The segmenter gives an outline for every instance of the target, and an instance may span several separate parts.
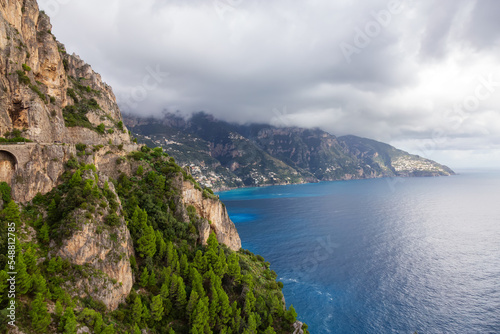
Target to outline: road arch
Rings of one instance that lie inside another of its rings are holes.
[[[15,155],[8,151],[0,149],[0,182],[5,182],[11,185],[12,183],[12,179],[18,166],[18,161]]]

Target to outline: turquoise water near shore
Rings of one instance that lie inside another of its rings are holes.
[[[299,314],[299,319],[308,323],[311,333],[468,333],[500,333],[500,172],[465,172],[457,176],[436,178],[380,179],[328,182],[313,184],[240,189],[219,193],[239,231],[244,248],[263,256],[269,261],[283,283],[287,305],[293,304]]]

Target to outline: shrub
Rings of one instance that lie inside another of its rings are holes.
[[[74,101],[75,103],[79,103],[79,99],[78,99],[76,94],[74,90],[75,89],[68,88],[67,91],[67,95],[71,97]]]
[[[26,64],[22,64],[22,66],[23,70],[27,72],[31,71],[31,68]]]
[[[0,185],[0,195],[2,200],[6,203],[10,202],[11,198],[11,187],[5,182],[1,182]]]
[[[75,145],[76,149],[79,151],[85,151],[85,150],[87,146],[88,145],[81,143],[79,143]]]
[[[30,90],[34,91],[40,98],[40,99],[46,103],[47,103],[47,99],[45,95],[40,90],[38,86],[29,84],[31,85],[28,86],[32,89]]]
[[[72,127],[79,126],[91,129],[93,129],[92,125],[86,116],[85,113],[81,112],[76,106],[66,106],[63,110],[63,117],[65,121],[65,125],[68,127]]]
[[[110,226],[117,226],[120,224],[120,220],[119,216],[115,213],[110,213],[105,219],[105,223]]]
[[[16,72],[18,76],[19,82],[26,85],[29,85],[31,82],[29,78],[24,72],[23,70],[18,70]]]
[[[105,125],[102,123],[100,124],[96,127],[97,132],[101,134],[104,134],[105,132]]]

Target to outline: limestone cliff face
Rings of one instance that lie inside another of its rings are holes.
[[[48,16],[39,10],[35,0],[14,1],[0,0],[0,136],[15,129],[22,131],[24,137],[40,143],[52,143],[56,141],[68,143],[79,143],[106,144],[111,140],[113,144],[128,143],[130,139],[126,128],[117,125],[122,119],[115,97],[110,87],[103,82],[99,74],[95,73],[92,68],[77,56],[67,54],[63,44],[57,42],[51,31],[51,25]],[[65,120],[69,111],[64,107],[77,105],[82,108],[76,110],[88,119],[87,127],[70,127]],[[94,128],[102,123],[105,127],[105,133],[97,133]],[[88,108],[88,101],[92,102]]]
[[[132,240],[125,221],[121,216],[118,226],[112,227],[104,225],[104,217],[111,213],[109,208],[101,215],[92,213],[90,220],[87,210],[79,209],[74,213],[73,218],[77,222],[78,228],[72,236],[63,241],[62,247],[58,248],[56,255],[67,259],[75,265],[85,265],[93,274],[88,277],[79,279],[76,283],[77,290],[73,287],[68,287],[69,290],[74,289],[73,293],[82,297],[90,296],[94,299],[102,301],[110,310],[115,310],[130,292],[133,285],[133,276],[129,258],[134,255]],[[99,185],[101,189],[107,179],[105,175],[99,174]],[[95,174],[88,170],[83,179],[95,179]],[[118,196],[116,196],[119,203],[118,214],[123,211]],[[111,191],[116,195],[113,184],[108,182]]]
[[[0,145],[0,152],[4,156],[3,161],[0,165],[0,181],[6,181],[11,185],[13,198],[19,202],[25,202],[29,201],[35,197],[37,193],[45,194],[59,184],[59,179],[65,170],[64,165],[71,157],[76,156],[78,152],[75,145],[47,144],[28,143],[23,145]],[[120,148],[108,146],[94,149],[94,146],[90,146],[81,153],[88,157],[86,163],[95,165],[101,172],[109,177],[117,178],[121,171],[126,172],[131,168],[125,164],[117,169],[117,161],[130,152],[138,149],[140,147],[131,143]]]
[[[192,205],[195,208],[198,215],[206,220],[199,228],[201,240],[205,244],[212,230],[216,233],[218,241],[225,244],[231,249],[236,251],[241,248],[241,240],[234,224],[229,217],[226,209],[220,201],[216,199],[208,198],[203,197],[203,192],[195,188],[195,186],[189,181],[183,181],[181,187],[183,205],[188,206]]]
[[[43,194],[49,192],[57,183],[60,176],[64,171],[64,162],[68,160],[70,156],[76,154],[76,150],[74,146],[66,145],[49,145],[28,144],[24,145],[4,145],[4,147],[0,147],[4,152],[12,152],[17,162],[17,166],[15,174],[12,180],[13,197],[16,201],[23,202],[29,201],[39,192]]]

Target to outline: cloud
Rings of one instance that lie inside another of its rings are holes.
[[[403,145],[413,151],[432,141],[435,154],[445,150],[462,150],[467,137],[467,150],[498,149],[498,125],[500,121],[500,61],[497,56],[500,48],[500,24],[495,15],[500,9],[498,1],[443,0],[438,3],[428,0],[289,1],[281,0],[264,1],[230,0],[199,1],[117,0],[106,1],[40,0],[41,7],[60,1],[57,11],[52,10],[53,32],[66,46],[91,64],[113,88],[124,111],[145,115],[160,115],[163,110],[180,111],[185,114],[203,110],[225,120],[237,122],[281,122],[285,125],[320,127],[337,135],[354,134]],[[159,80],[154,81],[153,71],[161,73]]]

